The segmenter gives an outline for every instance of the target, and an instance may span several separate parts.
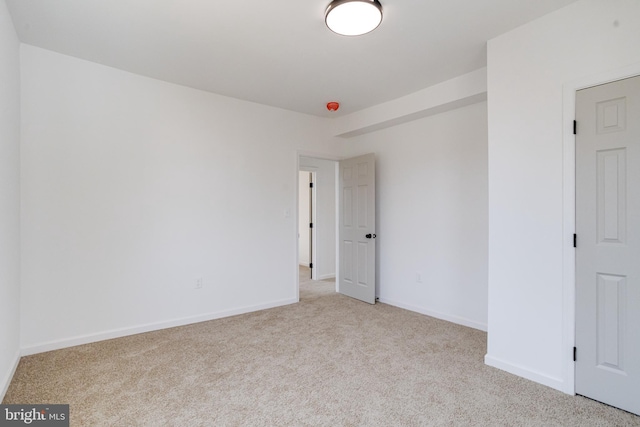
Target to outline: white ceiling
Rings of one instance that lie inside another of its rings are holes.
[[[334,116],[349,113],[397,98],[482,67],[486,65],[486,41],[509,30],[575,1],[571,0],[380,0],[384,10],[383,23],[374,32],[358,37],[337,36],[324,26],[324,11],[331,0],[6,0],[21,42],[147,76],[224,95],[319,116]],[[327,113],[325,103],[333,100],[341,102],[339,113]]]

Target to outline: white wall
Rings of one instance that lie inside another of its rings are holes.
[[[309,185],[311,181],[309,172],[303,172],[299,172],[298,199],[298,226],[299,230],[298,249],[299,253],[298,258],[300,265],[309,266],[310,262],[310,235],[309,231],[310,215],[310,196]]]
[[[350,156],[372,152],[376,153],[377,207],[377,259],[378,295],[381,301],[480,329],[486,329],[487,315],[487,120],[486,101],[349,139],[346,144]],[[417,283],[417,272],[421,275],[422,283]]]
[[[636,0],[582,0],[494,39],[488,42],[489,208],[489,326],[487,363],[568,392],[574,390],[571,359],[573,311],[572,284],[563,283],[563,277],[569,277],[573,271],[570,248],[573,228],[566,226],[574,221],[565,208],[572,205],[573,188],[563,188],[563,180],[570,180],[573,159],[568,152],[563,159],[563,133],[567,134],[574,116],[563,117],[563,104],[573,100],[563,98],[563,88],[600,73],[621,69],[640,60],[640,3]]]
[[[20,259],[20,218],[19,179],[20,145],[19,48],[19,43],[4,0],[0,4],[0,402],[3,397],[17,363],[19,355]]]
[[[317,280],[332,278],[336,276],[336,161],[309,157],[300,157],[300,170],[313,171],[315,175],[316,207],[315,205],[316,216],[314,223],[316,240],[315,245],[315,256],[314,273]]]
[[[322,119],[202,92],[135,75],[26,45],[21,46],[22,69],[22,302],[22,347],[27,353],[297,301],[297,268],[295,211],[298,149],[335,154],[337,146],[325,133]],[[204,288],[194,289],[197,277],[203,277]]]

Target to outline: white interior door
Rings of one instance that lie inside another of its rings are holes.
[[[578,91],[576,97],[576,227],[577,237],[576,260],[576,373],[575,384],[577,393],[640,415],[640,76]]]
[[[339,168],[339,186],[340,192],[339,215],[339,250],[340,254],[339,277],[339,292],[346,295],[371,304],[375,304],[375,261],[376,257],[375,230],[375,157],[373,153],[340,161]]]

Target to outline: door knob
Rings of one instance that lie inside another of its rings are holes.
[[[376,234],[366,234],[365,236],[367,239],[376,238]]]

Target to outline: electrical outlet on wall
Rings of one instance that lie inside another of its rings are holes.
[[[196,277],[195,284],[195,289],[199,289],[203,288],[203,278],[201,277],[197,278]]]
[[[422,273],[420,272],[416,272],[416,283],[423,283],[422,277]]]

